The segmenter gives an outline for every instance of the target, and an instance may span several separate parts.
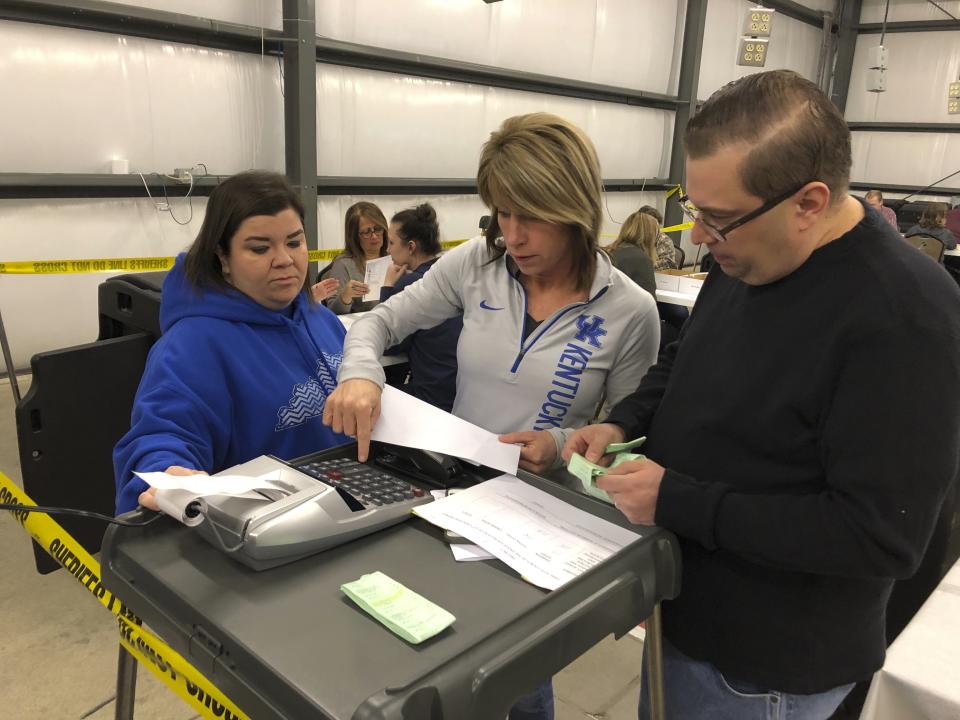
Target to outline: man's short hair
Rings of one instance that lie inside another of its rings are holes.
[[[704,158],[730,145],[746,143],[750,148],[740,167],[740,179],[745,189],[754,196],[768,200],[813,180],[824,182],[831,190],[831,204],[844,197],[848,188],[851,163],[851,147],[850,132],[841,114],[825,94],[813,83],[792,71],[776,70],[746,76],[728,84],[713,94],[689,122],[685,134],[686,152],[691,159]]]
[[[864,199],[868,201],[874,200],[883,203],[883,199],[882,192],[878,190],[872,189],[865,194]]]

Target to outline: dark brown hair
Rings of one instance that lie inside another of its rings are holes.
[[[657,221],[658,225],[663,225],[663,216],[657,208],[647,205],[645,205],[639,208],[638,212],[648,215],[652,217]]]
[[[228,177],[217,185],[210,194],[201,228],[194,242],[188,250],[184,265],[185,276],[196,287],[220,289],[230,286],[224,276],[218,252],[229,257],[231,241],[243,221],[250,217],[263,215],[272,216],[288,209],[293,209],[303,221],[304,207],[301,198],[285,176],[274,172],[258,170],[251,170]],[[304,290],[309,282],[309,273],[304,281]],[[313,302],[312,293],[307,292],[308,301]]]
[[[947,212],[947,207],[945,203],[934,202],[926,205],[923,210],[918,224],[923,228],[932,229],[944,226]]]
[[[366,256],[361,245],[359,235],[359,227],[361,218],[365,218],[382,231],[382,241],[379,256],[385,257],[388,240],[386,219],[379,207],[375,204],[367,201],[359,201],[348,208],[345,214],[345,256],[353,258],[358,269],[362,274],[365,268]]]
[[[729,145],[746,143],[750,148],[740,165],[740,179],[747,192],[766,201],[811,181],[821,181],[830,188],[832,205],[844,197],[848,188],[851,163],[850,133],[841,113],[819,88],[793,71],[776,70],[746,76],[728,84],[713,94],[689,122],[685,132],[686,151],[689,157],[695,159],[706,157]]]
[[[498,209],[509,206],[516,212],[534,219],[565,226],[571,230],[573,265],[578,290],[589,290],[595,274],[598,239],[602,223],[602,187],[599,163],[593,145],[581,130],[565,119],[548,113],[533,113],[507,118],[482,147],[477,178],[478,191],[482,200],[491,210],[491,221],[486,233],[487,246],[493,260],[501,257],[506,251],[498,242],[502,234],[498,224]]]
[[[417,246],[416,252],[433,256],[439,254],[441,249],[436,211],[429,203],[424,203],[414,208],[407,209],[397,212],[391,219],[391,224],[398,224],[398,234],[403,241],[414,241]]]

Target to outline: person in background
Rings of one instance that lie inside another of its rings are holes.
[[[409,359],[410,375],[407,383],[400,388],[418,398],[448,412],[452,409],[456,393],[457,363],[457,345],[463,323],[461,316],[446,320],[432,328],[413,332],[397,345],[387,350],[385,354],[406,353]],[[430,204],[424,203],[415,208],[403,210],[392,216],[388,230],[388,252],[394,263],[387,271],[379,296],[382,303],[422,278],[437,262],[441,251],[439,227],[435,210]]]
[[[616,269],[598,247],[603,215],[601,172],[593,145],[581,130],[566,120],[543,112],[507,118],[481,149],[477,180],[479,195],[492,212],[486,237],[473,239],[449,251],[420,279],[357,321],[348,333],[338,387],[325,405],[324,420],[333,430],[357,437],[360,461],[367,457],[371,431],[379,415],[384,374],[378,359],[382,352],[414,331],[428,328],[463,313],[463,327],[457,349],[458,375],[453,414],[499,435],[502,442],[521,444],[520,466],[541,473],[559,465],[559,451],[571,430],[592,420],[604,395],[613,403],[632,391],[655,359],[659,340],[659,323],[653,298]],[[553,693],[549,681],[511,708],[510,720],[547,720],[553,717]]]
[[[677,269],[676,249],[671,239],[664,232],[659,232],[656,244],[656,253],[655,270],[673,269]],[[652,206],[644,205],[638,211],[654,218],[658,224],[658,228],[662,228],[663,222],[663,217],[659,211]]]
[[[957,246],[957,238],[950,230],[945,227],[946,222],[947,208],[944,203],[928,203],[923,210],[919,222],[906,231],[905,237],[920,235],[927,235],[942,241],[946,250],[954,250]]]
[[[361,201],[349,207],[345,214],[345,251],[332,261],[331,268],[324,273],[339,282],[339,292],[325,300],[327,306],[339,315],[369,310],[377,304],[377,300],[363,301],[369,289],[365,281],[366,261],[386,256],[387,238],[387,221],[378,206],[371,202]]]
[[[287,459],[346,442],[348,438],[323,426],[320,416],[326,397],[333,389],[342,354],[344,328],[332,312],[314,302],[307,286],[308,255],[303,227],[304,209],[298,194],[281,174],[252,170],[229,177],[212,190],[201,229],[186,255],[181,254],[164,281],[160,313],[162,335],[152,348],[134,402],[130,427],[113,452],[118,514],[140,505],[157,510],[153,491],[132,472],[163,471],[178,475],[213,473],[268,453]]]
[[[867,192],[864,197],[865,203],[881,214],[884,220],[899,232],[899,229],[895,212],[884,204],[882,192],[874,189]]]
[[[641,211],[636,211],[624,221],[617,239],[606,249],[616,267],[655,298],[656,294],[656,282],[654,276],[654,262],[657,256],[657,242],[660,235],[658,223],[654,217]]]
[[[678,337],[680,330],[689,316],[689,310],[684,306],[657,301],[658,315],[663,322],[661,326],[661,348]],[[678,268],[676,248],[671,239],[664,232],[659,232],[656,244],[656,258],[654,266],[655,272]],[[639,212],[652,217],[657,222],[658,228],[662,227],[663,219],[659,211],[650,205],[640,207]],[[656,299],[655,277],[653,294]]]
[[[789,70],[749,74],[717,91],[691,119],[685,131],[687,196],[680,203],[694,224],[691,240],[709,246],[716,260],[678,341],[668,346],[632,395],[614,406],[605,422],[575,431],[563,451],[599,461],[607,444],[646,435],[645,460],[623,463],[597,480],[625,516],[637,524],[656,524],[678,535],[683,561],[680,595],[662,604],[664,702],[673,718],[750,720],[788,715],[792,720],[825,720],[858,680],[869,678],[884,663],[886,606],[895,579],[913,576],[921,562],[945,494],[960,472],[960,290],[950,277],[906,243],[882,218],[848,193],[851,152],[850,132],[841,113],[816,85]]]
[[[951,209],[946,213],[946,228],[952,232],[956,238],[960,238],[960,196],[952,196],[950,200]]]

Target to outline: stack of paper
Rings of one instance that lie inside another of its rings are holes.
[[[413,512],[431,523],[464,536],[514,569],[532,584],[551,590],[558,588],[639,538],[640,534],[601,519],[525,483],[514,476],[504,475],[429,504],[417,507]]]
[[[342,585],[341,590],[361,608],[394,633],[411,643],[417,644],[437,634],[452,624],[456,618],[452,614],[379,571],[361,576],[358,580]]]

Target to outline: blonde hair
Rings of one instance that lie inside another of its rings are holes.
[[[622,224],[618,238],[606,249],[610,253],[625,244],[633,245],[642,249],[655,264],[657,260],[657,251],[656,246],[659,235],[659,225],[654,217],[641,210],[633,213]]]
[[[479,195],[492,212],[486,236],[488,249],[495,260],[506,252],[499,241],[501,233],[498,223],[498,208],[510,207],[516,213],[538,220],[567,226],[572,232],[573,265],[578,290],[590,289],[596,269],[596,254],[602,221],[602,184],[599,164],[593,144],[581,130],[565,119],[548,113],[533,113],[507,118],[482,147],[477,178]]]

